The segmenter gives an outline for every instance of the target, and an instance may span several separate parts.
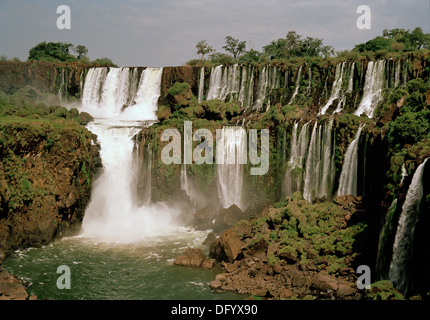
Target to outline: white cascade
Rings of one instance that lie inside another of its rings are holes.
[[[184,164],[181,168],[181,188],[186,194],[192,204],[194,209],[196,208],[197,204],[199,198],[197,193],[196,193],[194,188],[188,176],[186,165]]]
[[[103,171],[93,185],[91,201],[87,207],[82,227],[82,237],[95,238],[102,241],[133,242],[142,240],[147,237],[163,233],[177,226],[178,211],[162,203],[150,203],[150,195],[140,195],[145,198],[142,206],[136,198],[137,190],[137,183],[135,173],[139,171],[138,162],[134,158],[135,144],[132,138],[146,125],[157,119],[155,114],[160,88],[161,69],[148,68],[144,71],[136,97],[136,104],[109,119],[97,119],[87,125],[88,129],[95,133],[101,148],[100,155],[103,165]],[[98,99],[96,94],[91,94],[102,87],[102,82],[95,80],[101,77],[100,70],[91,69],[84,90],[88,95],[84,97],[88,103],[91,98]],[[107,84],[104,98],[108,96],[108,90],[119,92],[118,88],[114,88],[112,83]],[[109,81],[116,82],[121,89],[121,81],[112,77]],[[130,120],[124,119],[124,113],[130,110]],[[103,82],[103,87],[108,81]],[[100,103],[100,108],[104,107]],[[152,161],[148,161],[149,166]],[[141,120],[150,120],[145,122]]]
[[[346,62],[344,62],[336,65],[335,78],[332,88],[331,95],[329,99],[325,105],[320,111],[319,113],[320,115],[324,115],[329,107],[331,106],[334,100],[341,98],[342,83],[343,81],[344,67],[345,69]],[[342,99],[339,100],[336,111],[337,110],[341,108],[342,100]]]
[[[211,69],[210,81],[209,82],[209,87],[207,95],[207,100],[211,100],[218,99],[225,101],[230,94],[230,101],[237,101],[240,90],[240,69],[238,64],[236,64],[232,66],[226,66],[220,65],[216,67]]]
[[[377,62],[369,61],[365,77],[365,83],[363,96],[361,101],[355,113],[353,113],[359,116],[364,113],[370,118],[372,118],[375,110],[379,103],[382,99],[382,91],[384,86],[385,70],[385,60],[375,61]]]
[[[397,60],[395,68],[395,73],[394,88],[397,88],[399,86],[400,80],[401,64],[400,60]]]
[[[217,65],[219,66],[213,67],[211,68],[211,72],[210,76],[209,85],[207,96],[207,100],[212,100],[217,99],[220,97],[220,93],[222,84],[222,65]]]
[[[102,87],[107,74],[107,68],[91,68],[88,72],[87,76],[86,76],[83,90],[82,103],[82,108],[89,111],[93,108],[97,108],[100,100]]]
[[[157,120],[156,112],[158,107],[158,102],[161,92],[161,83],[163,71],[163,68],[146,68],[142,73],[134,104],[129,106],[120,113],[119,117],[120,119],[129,120]]]
[[[260,74],[259,81],[258,90],[256,99],[254,103],[254,110],[260,110],[262,109],[263,103],[266,97],[266,93],[268,85],[269,80],[269,76],[268,67],[264,66]]]
[[[300,87],[301,79],[302,70],[302,66],[300,66],[298,70],[295,86],[295,90],[289,102],[289,104],[292,104],[299,91]]]
[[[314,124],[308,149],[308,154],[306,160],[306,167],[304,179],[304,183],[303,196],[308,202],[312,202],[316,197],[330,196],[335,174],[334,155],[334,149],[332,143],[332,134],[333,119],[329,122],[319,126],[318,122]]]
[[[139,121],[156,119],[157,102],[160,95],[162,71],[162,68],[147,68],[143,71],[139,82],[137,91],[130,85],[136,85],[137,70],[133,70],[130,83],[130,68],[110,68],[108,72],[106,68],[91,68],[86,78],[83,93],[82,104],[80,109],[89,113],[96,118]]]
[[[284,180],[285,195],[290,196],[297,191],[302,191],[302,183],[304,174],[305,166],[305,159],[306,159],[309,141],[309,135],[308,130],[309,122],[304,124],[298,135],[298,123],[295,123],[293,127],[291,140],[290,147],[290,158],[287,167]]]
[[[350,69],[350,73],[349,78],[347,92],[352,92],[353,90],[354,71],[355,67],[355,62],[353,62]]]
[[[104,107],[102,107],[105,117],[110,118],[115,116],[120,113],[122,108],[127,102],[128,97],[129,93],[129,68],[110,68],[110,69],[106,77],[101,98],[100,105]]]
[[[245,205],[242,200],[243,167],[246,162],[247,138],[245,128],[238,126],[232,127],[223,127],[222,130],[217,130],[217,135],[221,135],[217,138],[216,152],[217,174],[217,179],[218,193],[221,205],[226,209],[235,203],[240,209],[245,209]]]
[[[306,91],[308,95],[310,95],[312,87],[312,71],[310,66],[308,69],[308,85]]]
[[[105,241],[126,242],[124,243],[139,241],[146,237],[165,232],[171,227],[176,226],[175,218],[178,213],[162,203],[149,205],[139,206],[133,195],[135,191],[134,176],[137,169],[133,160],[133,152],[134,144],[132,137],[142,129],[141,127],[127,126],[120,126],[108,120],[91,122],[87,128],[97,135],[101,147],[100,154],[103,165],[103,172],[93,184],[92,196],[84,217],[81,236]]]
[[[203,101],[204,89],[204,81],[205,69],[203,66],[200,71],[199,85],[198,96],[198,101],[199,103]]]
[[[410,185],[408,189],[399,219],[395,238],[393,246],[393,254],[389,271],[389,279],[393,284],[395,288],[406,295],[409,289],[408,282],[408,271],[410,271],[407,265],[410,258],[413,247],[414,230],[418,219],[419,210],[423,194],[423,185],[422,180],[427,158],[423,163],[419,165],[414,174]]]
[[[312,201],[314,195],[312,195],[312,190],[316,185],[318,178],[319,168],[320,164],[319,159],[320,161],[320,150],[319,145],[320,139],[317,139],[318,122],[315,122],[312,132],[308,152],[308,156],[306,160],[306,166],[304,184],[303,196],[308,202]]]
[[[242,107],[247,108],[249,107],[249,100],[247,94],[248,90],[247,89],[247,78],[248,74],[247,69],[246,67],[242,67],[241,81],[240,85],[239,96],[238,101],[241,103]]]
[[[360,135],[363,127],[363,125],[360,125],[355,136],[354,140],[349,145],[345,154],[341,174],[339,180],[339,185],[337,195],[357,195],[357,186],[358,164],[358,151]]]

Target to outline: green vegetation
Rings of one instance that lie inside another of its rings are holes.
[[[79,124],[84,125],[93,120],[92,116],[85,112],[79,113],[78,109],[73,108],[69,110],[64,107],[56,106],[48,106],[43,103],[41,103],[34,105],[8,97],[8,96],[0,94],[0,122],[14,122],[12,121],[20,122],[36,120],[40,122],[45,122],[47,123],[53,120],[65,119],[73,121]]]
[[[368,300],[405,300],[405,297],[399,292],[394,288],[391,282],[387,280],[382,280],[384,281],[379,281],[372,284],[371,283],[371,288],[369,290],[365,290],[365,299]]]
[[[245,224],[251,233],[246,235],[253,238],[247,243],[247,249],[251,249],[262,241],[267,242],[268,246],[276,246],[277,250],[268,257],[268,263],[272,265],[278,263],[282,260],[286,260],[289,264],[294,263],[300,264],[304,269],[325,270],[329,273],[336,274],[346,268],[350,268],[357,254],[355,253],[356,239],[366,228],[364,223],[351,224],[346,222],[348,213],[340,206],[331,202],[325,202],[317,204],[310,204],[302,198],[301,193],[297,192],[290,198],[286,198],[269,209],[266,215],[262,215],[247,222],[238,226],[242,231]]]
[[[44,41],[29,50],[28,61],[40,61],[47,62],[64,63],[77,62],[96,65],[118,67],[108,58],[101,58],[90,62],[87,56],[88,50],[84,45],[78,45],[74,47],[72,43],[54,42],[48,42]],[[70,53],[71,50],[78,54],[75,56]]]
[[[302,36],[293,31],[289,31],[285,37],[273,40],[269,44],[262,47],[262,51],[258,51],[253,48],[246,50],[246,41],[241,41],[230,36],[225,37],[225,44],[222,48],[228,53],[218,52],[204,40],[197,43],[197,54],[200,55],[200,59],[194,59],[187,62],[187,64],[208,67],[218,64],[249,63],[248,64],[264,65],[268,63],[280,63],[285,64],[297,62],[297,59],[306,59],[306,60],[323,58],[327,60],[328,58],[353,60],[370,59],[386,59],[398,57],[405,53],[421,52],[430,50],[430,33],[425,33],[419,26],[412,31],[403,29],[385,29],[382,35],[363,43],[357,45],[350,50],[338,51],[337,53],[332,46],[324,45],[323,39]],[[203,58],[208,55],[208,59]]]
[[[233,55],[233,58],[237,60],[240,56],[245,50],[246,46],[246,41],[240,41],[228,35],[225,39],[226,45],[222,48]]]
[[[81,173],[85,178],[90,188],[90,172],[88,168],[92,168],[88,148],[89,140],[94,138],[92,134],[81,125],[89,120],[75,109],[68,110],[63,107],[55,106],[51,107],[41,104],[34,106],[27,104],[18,104],[8,101],[7,97],[0,95],[0,153],[1,157],[0,168],[0,216],[25,210],[37,199],[58,194],[58,186],[55,182],[57,171],[48,169],[49,165],[40,166],[40,161],[54,164],[64,158],[73,155],[80,158],[81,164]],[[80,148],[79,154],[73,151]],[[55,160],[57,156],[59,160]]]
[[[405,102],[400,111],[400,115],[395,120],[390,122],[388,126],[388,140],[393,146],[395,150],[401,149],[406,145],[412,145],[422,140],[430,137],[430,106],[426,101],[425,94],[427,90],[427,86],[423,79],[418,78],[412,80],[407,83],[407,93],[403,90],[394,92],[391,98],[392,100],[399,99],[399,97],[402,93],[406,97]]]
[[[389,30],[390,29],[385,29],[382,36],[379,36],[364,43],[356,45],[353,49],[361,52],[368,51],[377,52],[382,50],[391,51],[402,51],[407,52],[430,48],[430,34],[425,34],[421,28],[417,27],[412,31],[398,28]]]

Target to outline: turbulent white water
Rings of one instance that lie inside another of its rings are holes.
[[[364,113],[370,118],[372,118],[375,110],[379,103],[382,99],[382,91],[384,84],[385,72],[385,68],[386,60],[375,61],[377,62],[369,61],[365,77],[365,83],[363,96],[359,106],[354,114],[359,116]]]
[[[399,291],[405,294],[408,290],[408,269],[407,264],[412,252],[413,248],[414,229],[418,219],[419,209],[423,194],[423,188],[422,179],[426,163],[428,159],[428,157],[416,170],[414,174],[403,205],[401,214],[399,218],[397,230],[393,246],[393,254],[389,271],[389,279]]]
[[[217,179],[218,193],[221,205],[226,209],[235,203],[240,209],[245,209],[245,204],[242,200],[243,167],[246,162],[246,146],[247,138],[245,129],[241,127],[225,127],[221,130],[217,130],[217,135],[221,134],[220,138],[217,137],[216,153],[217,171]]]
[[[341,174],[339,180],[339,185],[337,193],[339,195],[352,195],[356,196],[357,194],[358,155],[359,140],[363,125],[360,125],[359,129],[358,129],[354,139],[349,145],[345,154]]]
[[[132,195],[136,186],[133,185],[135,173],[137,169],[133,160],[133,150],[134,144],[132,137],[142,129],[141,127],[111,125],[109,121],[101,122],[96,121],[89,124],[88,129],[98,135],[98,140],[101,146],[100,154],[103,165],[103,171],[100,177],[94,182],[91,201],[87,208],[82,227],[82,236],[108,241],[128,242],[139,241],[149,236],[163,232],[176,225],[174,218],[177,214],[173,209],[161,204],[152,204],[139,207]]]

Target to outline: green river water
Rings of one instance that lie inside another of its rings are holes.
[[[224,299],[230,300],[243,299],[247,297],[232,293],[215,293],[209,288],[209,284],[220,270],[215,268],[210,270],[179,266],[173,264],[174,259],[178,256],[188,247],[199,247],[207,233],[183,228],[179,228],[174,232],[132,243],[98,242],[93,239],[78,237],[63,238],[40,248],[31,248],[17,251],[3,262],[2,267],[22,279],[28,286],[27,290],[30,295],[36,295],[39,299],[84,300],[175,300]],[[70,270],[71,289],[58,289],[57,280],[63,273],[57,273],[57,268],[62,265],[68,266]]]

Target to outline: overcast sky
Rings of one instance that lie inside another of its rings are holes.
[[[127,0],[120,1],[106,0],[0,0],[0,55],[5,55],[9,58],[16,57],[26,61],[30,48],[43,41],[52,42],[67,42],[85,45],[89,51],[88,55],[91,60],[102,57],[109,57],[117,64],[123,66],[167,66],[182,65],[190,59],[197,58],[195,44],[201,40],[206,40],[219,52],[223,52],[222,46],[227,35],[247,41],[247,48],[259,50],[273,40],[283,37],[292,29],[302,36],[322,38],[325,45],[331,45],[337,50],[350,49],[356,44],[364,42],[382,34],[383,29],[402,28],[411,30],[418,26],[429,33],[430,9],[429,0],[380,0],[365,2],[361,0],[307,0],[303,1],[275,0],[256,1],[252,0]],[[360,15],[356,13],[357,7],[364,4],[371,8],[371,30],[359,30],[355,24]],[[68,5],[71,10],[71,30],[58,30],[56,23],[59,16],[56,12],[59,5]]]

